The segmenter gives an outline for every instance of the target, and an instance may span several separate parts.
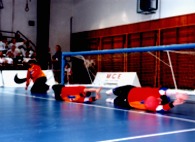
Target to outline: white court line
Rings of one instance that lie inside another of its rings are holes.
[[[187,129],[175,131],[166,132],[153,134],[144,135],[129,137],[117,139],[108,140],[98,141],[99,142],[116,142],[130,140],[138,139],[151,137],[160,136],[174,134],[183,133],[187,132],[191,132],[195,131],[195,128],[191,129]]]
[[[35,98],[47,100],[52,100],[52,101],[56,99],[53,98],[47,98],[35,96],[31,95],[23,94],[16,93],[18,94],[7,92],[4,91],[3,93],[5,93],[11,95],[23,96],[31,98]]]
[[[188,122],[195,123],[195,120],[188,119],[175,117],[162,115],[163,114],[153,113],[149,113],[142,111],[130,110],[120,109],[108,107],[96,105],[91,105],[93,104],[89,105],[91,104],[83,104],[81,105],[93,106],[94,107],[95,106],[96,107],[109,109],[123,111],[134,113],[138,113],[143,115],[147,115],[158,116],[159,117],[172,119],[177,120]]]
[[[156,113],[148,113],[144,111],[129,110],[121,109],[114,108],[110,107],[103,106],[92,104],[79,103],[73,102],[67,102],[70,103],[82,105],[94,107],[106,109],[116,110],[119,111],[123,111],[127,112],[136,113],[144,115],[149,115],[165,118],[172,119],[186,122],[195,123],[195,120],[188,119],[175,117],[171,116],[168,116]],[[36,98],[40,99],[47,100],[55,101],[55,98],[47,98],[30,95],[16,93],[18,94],[16,94],[8,92],[3,91],[5,92],[4,93],[12,95],[25,96],[25,97]],[[66,101],[65,103],[67,103]]]
[[[182,118],[173,117],[169,116],[166,116],[154,113],[147,113],[143,111],[142,113],[142,111],[138,112],[140,111],[127,110],[114,108],[102,106],[89,104],[77,103],[73,103],[76,104],[88,106],[100,108],[106,109],[110,109],[114,110],[130,112],[134,113],[138,113],[144,115],[149,115],[166,118],[188,122],[195,123],[195,120],[186,119]],[[173,131],[160,133],[144,135],[129,137],[116,139],[108,140],[98,141],[101,142],[116,142],[129,140],[145,138],[158,136],[167,135],[178,133],[182,133],[187,132],[195,131],[195,128],[191,129],[188,129]],[[33,96],[28,95],[24,94],[21,94],[17,93],[18,96],[23,96],[28,97],[41,99],[55,101],[55,99],[53,98],[48,98]],[[8,92],[4,92],[7,94],[13,95],[17,95],[16,94]]]

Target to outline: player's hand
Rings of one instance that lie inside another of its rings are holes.
[[[176,93],[176,97],[175,95],[176,99],[183,100],[184,100],[184,101],[188,99],[188,95],[184,93]]]
[[[186,94],[180,93],[176,93],[176,99],[173,103],[174,106],[183,104],[188,98],[188,95]]]
[[[183,104],[185,101],[182,99],[177,99],[175,100],[174,100],[173,104],[174,106]]]

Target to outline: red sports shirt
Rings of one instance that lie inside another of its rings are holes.
[[[27,84],[29,84],[31,79],[34,81],[32,82],[35,82],[37,78],[41,77],[45,77],[46,76],[41,69],[41,67],[37,65],[32,65],[32,67],[28,69],[27,74]]]

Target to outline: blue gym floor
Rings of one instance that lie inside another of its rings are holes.
[[[194,102],[188,102],[181,106],[175,107],[169,112],[165,114],[146,113],[146,112],[134,110],[126,110],[114,108],[111,104],[107,104],[105,101],[106,96],[104,88],[101,92],[103,98],[92,104],[84,104],[60,102],[55,100],[52,95],[54,91],[50,90],[47,94],[31,95],[29,91],[24,90],[24,88],[0,88],[0,142],[101,142],[125,142],[129,141],[138,142],[192,142],[195,137],[195,106]]]

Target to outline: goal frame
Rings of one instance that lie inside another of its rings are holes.
[[[64,67],[66,63],[66,61],[64,59],[67,57],[71,57],[81,55],[99,55],[108,54],[125,53],[131,53],[140,52],[138,53],[144,52],[161,51],[167,51],[178,50],[191,49],[195,49],[195,43],[190,43],[186,44],[174,44],[170,45],[154,46],[143,47],[129,48],[114,49],[102,50],[95,50],[87,51],[69,52],[62,52],[61,70],[61,79],[61,84],[64,84],[64,79],[63,80],[62,78],[64,78],[64,70],[65,71]],[[174,73],[171,68],[173,82],[175,77],[174,74]],[[174,83],[176,88],[177,90],[177,86],[176,83]],[[171,66],[171,62],[169,61],[170,66]]]

